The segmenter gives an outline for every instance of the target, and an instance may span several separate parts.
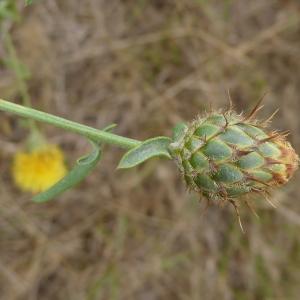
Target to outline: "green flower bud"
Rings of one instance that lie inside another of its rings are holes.
[[[253,119],[255,111],[247,118],[230,110],[225,113],[219,112],[212,112],[198,118],[189,124],[179,124],[174,129],[173,140],[169,147],[170,153],[176,161],[189,189],[196,191],[209,200],[222,200],[226,199],[232,201],[236,198],[247,194],[260,193],[266,195],[270,189],[287,183],[297,169],[299,162],[298,156],[286,138],[286,134],[281,134],[267,129],[268,122],[260,122]]]

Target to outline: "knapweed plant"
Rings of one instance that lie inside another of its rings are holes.
[[[127,151],[119,162],[118,169],[124,169],[133,168],[153,157],[161,157],[167,159],[173,159],[176,163],[189,190],[195,191],[203,198],[215,203],[229,202],[237,209],[237,203],[240,198],[247,201],[247,197],[256,194],[261,194],[267,199],[272,189],[287,183],[298,167],[299,161],[298,156],[286,138],[287,132],[282,133],[269,129],[270,118],[261,122],[255,118],[257,112],[261,107],[259,102],[249,115],[238,114],[231,108],[225,111],[212,111],[198,117],[190,123],[179,123],[173,130],[173,137],[158,136],[144,141],[137,140],[117,135],[111,132],[115,125],[110,125],[102,130],[97,129],[27,107],[12,103],[4,100],[0,100],[0,110],[36,121],[47,123],[78,134],[89,140],[93,147],[91,153],[79,159],[73,169],[55,184],[44,192],[34,196],[33,201],[42,202],[52,199],[81,181],[94,169],[101,159],[103,144],[109,144],[123,148]],[[66,171],[62,163],[62,157],[57,149],[45,144],[45,149],[33,153],[37,156],[42,155],[46,151],[45,160],[37,158],[38,163],[46,165],[48,171],[52,169],[55,176],[62,177]],[[28,176],[33,173],[38,176],[44,166],[30,166],[31,160],[23,154],[17,160],[17,168],[23,168],[30,171]],[[47,183],[36,190],[43,190]],[[56,162],[51,166],[51,161]]]
[[[263,195],[268,201],[271,190],[287,183],[299,166],[299,158],[287,139],[287,133],[275,131],[269,127],[272,117],[262,121],[255,118],[261,107],[261,100],[248,115],[238,114],[233,109],[231,104],[228,110],[213,110],[198,117],[190,123],[181,123],[175,126],[172,138],[163,136],[156,137],[142,141],[117,135],[111,132],[116,125],[112,124],[101,130],[94,128],[31,108],[30,98],[27,88],[28,75],[25,67],[19,60],[9,32],[1,30],[7,54],[6,64],[15,74],[16,82],[23,105],[19,105],[0,99],[0,110],[26,118],[30,133],[26,150],[16,154],[13,164],[13,175],[15,182],[22,190],[34,193],[33,202],[44,202],[54,198],[82,181],[96,166],[101,161],[103,145],[108,144],[120,147],[127,151],[118,164],[118,169],[126,169],[135,167],[151,158],[158,157],[174,160],[185,182],[188,189],[194,191],[209,202],[216,203],[229,203],[233,205],[238,215],[238,204],[242,199],[251,207],[248,203],[248,198],[256,194]],[[76,165],[68,172],[65,166],[63,154],[58,146],[49,144],[38,129],[36,122],[47,123],[78,134],[89,140],[93,149],[91,153],[77,160]],[[0,8],[0,21],[4,18],[17,19],[18,15],[14,1],[10,0],[5,0]],[[26,5],[32,4],[33,0],[27,0]]]

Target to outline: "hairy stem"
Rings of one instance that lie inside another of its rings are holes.
[[[40,111],[27,107],[16,104],[0,99],[0,110],[11,113],[33,120],[49,124],[81,135],[87,138],[96,142],[101,142],[118,146],[122,148],[129,149],[133,148],[139,145],[141,142],[137,140],[124,137],[100,130],[84,125],[56,116]]]

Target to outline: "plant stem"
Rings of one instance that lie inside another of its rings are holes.
[[[17,86],[22,100],[22,104],[28,107],[31,107],[31,100],[28,89],[24,73],[24,69],[22,68],[25,68],[21,63],[18,57],[17,52],[9,32],[7,32],[4,36],[4,41],[6,49],[8,53],[9,62],[9,66],[15,74]],[[38,130],[36,125],[34,121],[32,120],[28,120],[28,124],[30,128],[33,132]]]
[[[23,105],[30,107],[32,106],[30,96],[28,90],[24,73],[26,71],[21,68],[26,68],[21,63],[18,57],[15,46],[14,46],[10,33],[6,33],[5,37],[4,38],[5,45],[8,52],[9,58],[9,65],[15,74],[16,79],[18,88],[22,98],[22,101]]]
[[[19,116],[46,123],[81,135],[96,142],[101,142],[118,146],[122,148],[129,149],[133,148],[139,145],[141,142],[137,140],[124,137],[100,130],[84,125],[56,116],[40,111],[27,107],[16,104],[0,99],[0,110],[18,115]]]

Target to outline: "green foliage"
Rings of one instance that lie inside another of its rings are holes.
[[[79,159],[77,163],[69,173],[63,178],[53,186],[44,192],[39,194],[31,199],[35,202],[45,202],[55,198],[67,190],[73,187],[85,179],[86,176],[90,174],[93,169],[94,169],[101,158],[101,148],[94,144],[94,148],[91,153]]]
[[[134,167],[142,163],[151,158],[156,157],[163,157],[171,159],[168,149],[171,139],[167,137],[154,137],[156,138],[149,139],[145,141],[138,146],[128,151],[123,157],[120,162],[118,166],[119,169],[125,169]]]
[[[97,164],[101,159],[102,152],[101,145],[92,142],[93,147],[93,151],[89,154],[78,159],[76,164],[70,172],[63,178],[53,186],[44,192],[41,193],[32,198],[34,202],[46,202],[58,196],[67,190],[75,186],[85,179],[95,168]],[[110,126],[103,130],[108,131],[115,127],[115,125]]]
[[[19,20],[19,14],[17,9],[16,2],[15,0],[1,0],[0,3],[0,24],[1,26],[1,22],[5,20],[11,20],[15,21]]]
[[[188,129],[188,126],[184,123],[179,123],[173,128],[173,132],[172,137],[173,141],[178,141],[183,137],[185,133]]]

